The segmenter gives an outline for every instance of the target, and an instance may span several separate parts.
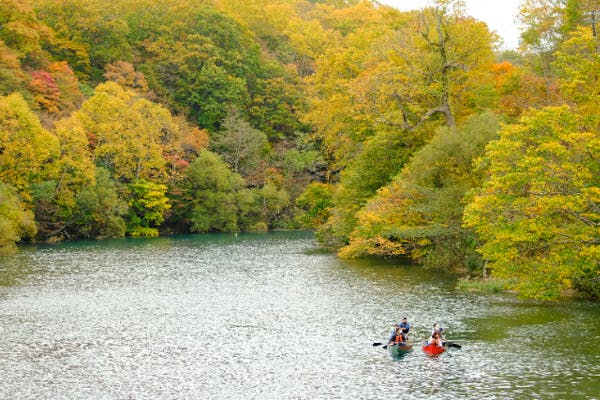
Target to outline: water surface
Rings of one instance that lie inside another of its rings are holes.
[[[223,399],[227,398],[274,399],[450,399],[598,399],[600,391],[600,305],[575,301],[554,305],[521,302],[507,295],[485,295],[454,290],[456,277],[424,271],[417,267],[376,261],[346,262],[320,250],[311,234],[298,232],[238,235],[204,235],[75,243],[25,248],[17,256],[0,259],[0,399]],[[405,315],[413,324],[412,339],[423,340],[434,321],[446,327],[447,336],[463,346],[431,359],[418,348],[401,359],[393,359],[380,347],[372,347],[373,342],[385,341],[393,323]]]

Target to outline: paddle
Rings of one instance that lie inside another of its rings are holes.
[[[373,342],[373,347],[380,346],[384,343],[376,342],[374,344]],[[404,344],[409,345],[413,343],[411,342],[400,342],[402,343],[406,343]],[[388,345],[387,344],[382,347],[383,349],[387,349]],[[399,344],[397,343],[393,344],[391,345],[394,345]]]
[[[373,342],[373,347],[381,346],[384,343],[376,342],[374,344]],[[387,349],[388,345],[385,345],[384,344],[383,349]]]
[[[461,349],[462,347],[462,346],[456,343],[452,342],[445,342],[445,346],[453,348]]]

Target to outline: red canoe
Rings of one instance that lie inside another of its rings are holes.
[[[430,344],[422,347],[424,352],[430,355],[435,355],[443,353],[446,350],[442,347],[439,347],[434,344]]]

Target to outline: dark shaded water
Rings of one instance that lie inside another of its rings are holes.
[[[524,303],[505,295],[482,295],[455,290],[455,277],[424,272],[417,268],[372,261],[346,262],[319,250],[312,236],[305,233],[279,233],[264,235],[213,235],[68,244],[24,249],[19,255],[0,260],[0,399],[205,399],[246,398],[300,399],[435,399],[600,399],[600,304],[575,301],[556,305]],[[392,322],[406,315],[413,323],[412,339],[424,339],[433,321],[446,326],[448,337],[463,345],[434,358],[426,357],[419,347],[402,359],[393,359],[380,347],[373,347],[371,343],[386,340]]]

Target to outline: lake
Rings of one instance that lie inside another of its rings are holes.
[[[0,259],[0,397],[4,399],[527,399],[599,399],[600,391],[600,303],[571,300],[556,305],[521,301],[508,294],[484,294],[455,290],[457,276],[424,271],[418,267],[377,260],[346,261],[320,249],[313,235],[305,231],[264,234],[199,235],[26,246],[17,255]],[[402,358],[393,358],[381,347],[372,347],[373,342],[386,342],[392,324],[406,315],[413,326],[409,335],[416,343],[412,352]],[[447,338],[461,345],[435,357],[427,357],[419,347],[436,321],[444,326]]]

